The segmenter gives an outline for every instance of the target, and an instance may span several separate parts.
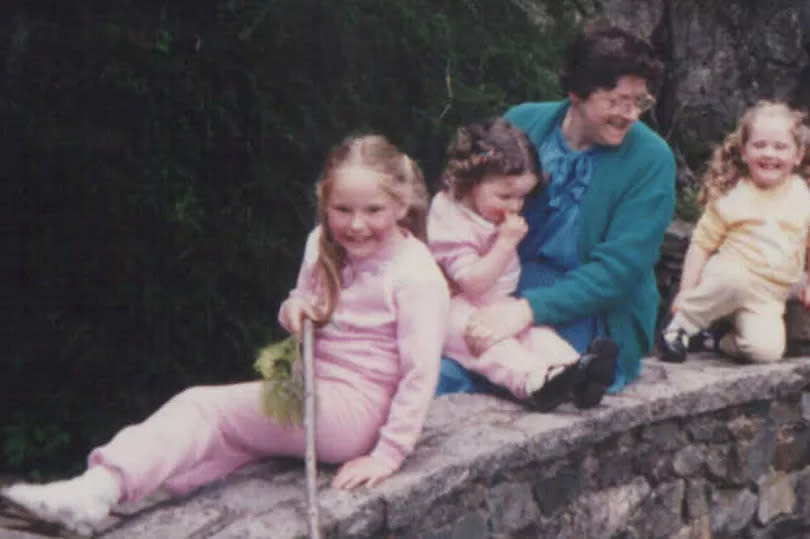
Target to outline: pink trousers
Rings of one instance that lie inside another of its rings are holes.
[[[281,427],[260,411],[261,381],[229,385],[193,387],[183,391],[172,398],[142,423],[126,427],[117,433],[109,443],[92,451],[88,458],[89,466],[103,465],[118,473],[122,483],[122,501],[137,500],[162,487],[174,492],[183,493],[224,476],[241,466],[268,456],[305,456],[305,435],[303,427]],[[361,392],[343,382],[320,378],[317,382],[316,435],[318,459],[325,462],[338,463],[369,453],[378,439],[379,431],[386,418],[390,396],[385,390]]]
[[[453,358],[469,370],[480,374],[495,384],[507,389],[521,400],[526,397],[526,383],[533,373],[544,375],[552,367],[568,365],[576,361],[579,355],[573,347],[548,326],[536,326],[526,329],[515,337],[498,342],[478,356],[474,356],[464,341],[464,332],[469,318],[478,308],[460,296],[454,296],[451,301],[449,320],[443,351],[444,355]]]

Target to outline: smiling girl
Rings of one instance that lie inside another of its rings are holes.
[[[317,187],[319,224],[308,236],[297,284],[278,311],[281,324],[292,333],[300,333],[303,316],[315,321],[314,349],[317,407],[315,424],[318,457],[326,462],[342,464],[332,480],[332,487],[350,489],[362,485],[372,486],[396,471],[417,442],[435,389],[449,298],[446,282],[424,243],[426,192],[420,167],[380,135],[348,138],[331,152]],[[109,443],[90,452],[88,470],[77,478],[40,485],[16,484],[1,492],[6,498],[43,519],[58,522],[82,534],[92,534],[117,502],[139,500],[162,486],[173,492],[186,492],[224,476],[243,465],[270,456],[304,456],[306,442],[303,425],[283,425],[262,413],[260,381],[229,385],[191,388],[175,396],[145,421],[122,429]]]
[[[731,319],[731,330],[723,335],[712,335],[713,349],[740,359],[762,362],[778,360],[783,356],[785,347],[784,308],[790,288],[800,281],[805,266],[810,224],[810,160],[807,155],[808,130],[800,113],[781,103],[761,101],[744,113],[737,127],[713,153],[700,196],[706,207],[694,231],[684,262],[679,293],[673,303],[674,317],[658,339],[661,359],[679,363],[686,359],[691,337],[706,329],[715,320],[727,317]],[[810,289],[805,287],[800,295],[801,302],[810,307]]]

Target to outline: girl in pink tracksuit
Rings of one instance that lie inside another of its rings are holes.
[[[317,406],[316,431],[318,457],[325,462],[343,463],[331,483],[336,488],[370,487],[397,470],[418,440],[436,385],[449,298],[446,282],[424,243],[426,192],[419,167],[380,135],[349,138],[331,152],[318,185],[318,226],[309,234],[296,286],[281,306],[278,320],[290,332],[299,333],[304,315],[316,321],[314,350]],[[282,427],[260,411],[261,381],[233,385],[190,388],[175,396],[142,423],[123,428],[110,442],[90,452],[88,471],[73,479],[40,485],[18,484],[5,489],[2,495],[40,517],[61,523],[79,533],[90,533],[118,502],[139,499],[161,487],[181,493],[222,477],[248,462],[271,456],[304,456],[306,438],[302,426]]]
[[[487,330],[468,326],[469,318],[477,309],[511,297],[517,286],[520,270],[517,246],[529,229],[519,213],[526,197],[537,188],[540,176],[534,147],[523,132],[502,118],[460,128],[447,150],[447,164],[442,177],[443,188],[432,200],[428,217],[428,241],[431,251],[450,282],[453,293],[443,354],[459,362],[465,368],[510,391],[514,396],[540,411],[549,411],[570,398],[582,408],[587,398],[577,396],[578,386],[587,386],[586,379],[590,363],[615,363],[616,347],[609,339],[594,340],[588,352],[582,356],[549,326],[531,327],[484,350],[471,350],[467,343],[475,332]]]

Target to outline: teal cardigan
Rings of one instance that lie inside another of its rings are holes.
[[[630,129],[620,146],[604,147],[594,156],[592,180],[581,202],[582,234],[580,245],[580,265],[551,287],[524,290],[522,294],[530,303],[536,324],[557,324],[596,314],[603,315],[609,335],[620,347],[619,360],[624,377],[617,388],[637,377],[641,369],[641,359],[652,347],[659,298],[654,271],[664,233],[672,218],[675,200],[675,161],[671,150],[663,139],[639,120]],[[504,116],[526,132],[537,149],[551,129],[561,122],[569,103],[565,102],[526,103],[512,107]]]

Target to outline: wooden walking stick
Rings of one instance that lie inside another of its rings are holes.
[[[319,510],[317,495],[317,459],[315,441],[315,388],[313,358],[313,323],[309,318],[303,318],[303,343],[304,395],[304,423],[306,439],[305,466],[307,495],[309,539],[320,539]]]

